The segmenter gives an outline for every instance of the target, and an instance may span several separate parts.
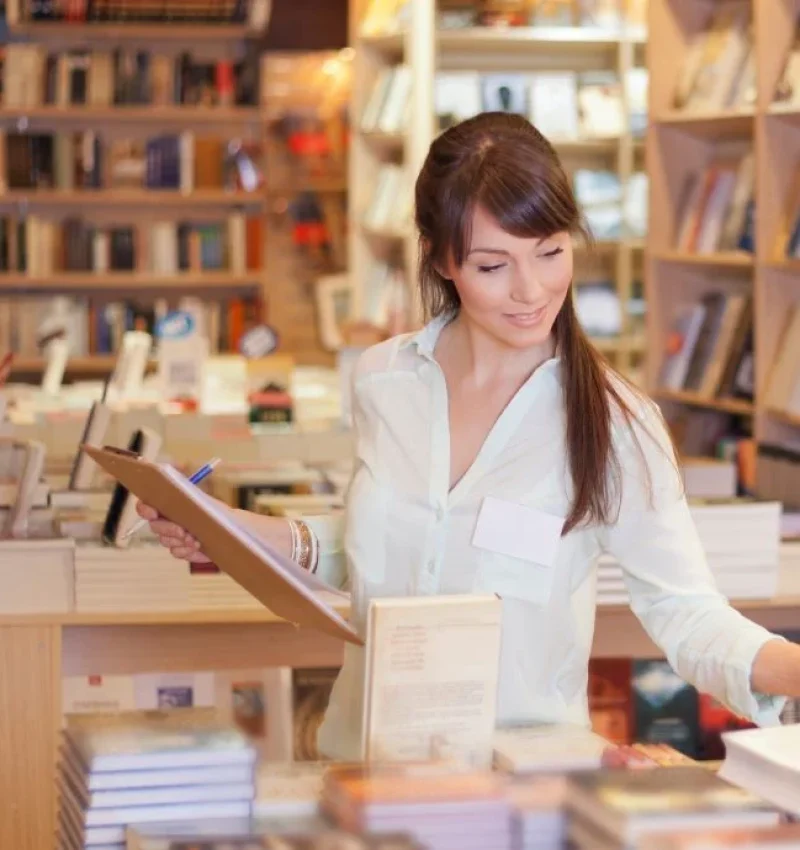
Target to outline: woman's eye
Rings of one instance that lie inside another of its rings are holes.
[[[490,273],[502,268],[504,264],[498,264],[494,265],[482,265],[478,266],[478,270],[482,273]]]
[[[550,251],[549,251],[542,255],[543,257],[547,257],[549,258],[554,257],[564,252],[562,247],[557,247]]]

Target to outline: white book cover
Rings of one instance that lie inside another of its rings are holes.
[[[482,111],[480,74],[473,71],[441,71],[436,74],[434,85],[434,106],[439,125],[441,130],[474,116]]]
[[[363,753],[366,761],[410,761],[442,758],[484,768],[491,763],[499,667],[502,603],[495,595],[453,596],[388,598],[372,600],[368,614],[363,729]]]
[[[523,74],[487,74],[482,77],[482,91],[483,111],[514,113],[525,116],[529,115],[528,104],[528,77]]]
[[[385,133],[396,133],[404,129],[408,106],[410,101],[413,79],[411,68],[405,65],[395,67],[387,94],[378,117],[377,129]]]
[[[578,93],[578,99],[581,121],[581,134],[591,138],[617,138],[625,132],[626,122],[623,109],[621,86],[616,75],[600,72],[583,75]]]
[[[494,737],[494,763],[499,769],[512,773],[535,773],[598,769],[602,763],[603,755],[615,745],[588,729],[577,725],[542,724],[528,726],[498,729]]]
[[[750,791],[793,815],[800,815],[800,724],[785,725],[723,733],[723,740],[726,750],[726,758],[718,774],[721,778]]]
[[[573,72],[550,72],[534,74],[531,79],[530,88],[530,106],[529,119],[544,136],[553,143],[578,139],[580,133],[579,122],[577,75]]]
[[[209,717],[203,709],[198,712],[190,710],[178,710],[128,713],[116,716],[96,715],[83,722],[73,722],[67,728],[66,733],[86,769],[91,772],[123,771],[127,770],[211,766],[254,763],[256,753],[246,737],[238,730]]]
[[[366,132],[377,130],[378,122],[391,85],[395,69],[390,67],[381,69],[373,85],[368,99],[361,116],[360,128]]]

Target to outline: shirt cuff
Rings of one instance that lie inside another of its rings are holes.
[[[726,687],[730,708],[738,714],[750,720],[758,726],[769,726],[780,725],[780,716],[788,699],[783,696],[772,696],[753,691],[752,686],[752,671],[755,659],[761,648],[768,642],[774,640],[787,640],[781,636],[773,634],[757,625],[755,628],[745,630],[736,648],[736,658],[726,667]]]
[[[302,518],[317,538],[318,548],[318,557],[316,574],[321,580],[335,588],[343,588],[346,582],[345,560],[343,546],[343,514],[329,514],[331,515],[306,516]]]

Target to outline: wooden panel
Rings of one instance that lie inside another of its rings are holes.
[[[341,642],[310,630],[298,629],[286,623],[270,624],[232,624],[203,625],[83,626],[65,626],[63,634],[63,675],[128,674],[157,670],[164,672],[198,670],[217,670],[291,665],[297,667],[335,666],[341,664],[343,652]]]
[[[56,802],[55,775],[57,736],[60,725],[60,630],[54,626],[22,626],[18,627],[0,627],[0,848],[7,850],[49,850],[54,846]]]

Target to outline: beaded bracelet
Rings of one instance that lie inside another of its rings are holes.
[[[318,560],[318,541],[308,524],[300,520],[290,519],[289,523],[292,540],[292,547],[291,558],[302,568],[311,572],[316,572]]]

